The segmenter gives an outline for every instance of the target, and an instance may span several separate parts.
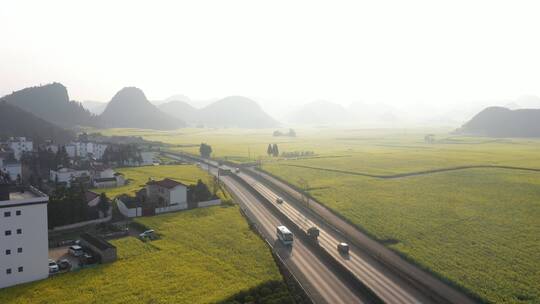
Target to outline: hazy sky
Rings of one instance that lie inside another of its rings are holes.
[[[61,82],[67,86],[72,99],[108,101],[123,86],[137,86],[142,88],[150,99],[161,99],[180,92],[194,99],[204,99],[239,94],[287,106],[325,98],[345,105],[355,101],[380,102],[396,105],[419,103],[443,105],[458,104],[473,100],[513,98],[526,94],[540,95],[540,1],[312,1],[154,1],[6,1],[0,3],[0,95],[25,87],[55,81]]]

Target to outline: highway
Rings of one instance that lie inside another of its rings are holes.
[[[350,285],[335,274],[333,270],[322,260],[315,254],[311,252],[311,250],[300,238],[295,238],[293,246],[289,247],[283,245],[277,240],[276,233],[276,227],[281,225],[281,221],[274,216],[271,211],[266,208],[263,203],[237,182],[229,177],[222,177],[221,179],[236,198],[236,200],[245,211],[248,216],[258,224],[259,231],[263,234],[263,236],[273,247],[275,252],[284,262],[288,268],[302,284],[310,297],[315,303],[368,303],[369,300],[354,290],[354,287]]]
[[[280,246],[276,240],[275,229],[281,222],[273,213],[277,210],[291,221],[300,229],[304,231],[314,226],[319,227],[320,233],[318,241],[321,248],[342,266],[381,300],[385,303],[474,303],[468,297],[459,297],[462,301],[457,301],[453,298],[440,297],[414,283],[405,276],[390,269],[365,251],[357,247],[346,239],[343,234],[312,213],[306,212],[304,208],[299,208],[299,201],[290,202],[283,196],[283,203],[277,203],[278,193],[245,172],[240,172],[235,174],[266,200],[266,204],[272,204],[273,211],[258,198],[250,192],[248,188],[231,177],[221,175],[221,179],[237,199],[243,209],[248,210],[252,217],[256,219],[263,229],[264,237],[270,242]],[[367,297],[362,295],[335,267],[327,267],[325,259],[317,258],[312,247],[307,246],[296,238],[295,243],[291,251],[276,247],[276,251],[288,262],[287,266],[296,274],[309,282],[308,292],[316,302],[337,303],[364,303],[369,301]],[[336,248],[339,242],[349,242],[350,250],[348,255],[341,255]],[[211,168],[212,173],[216,174],[217,169]],[[321,296],[321,300],[317,300],[317,296]],[[215,167],[218,163],[211,162]]]
[[[345,266],[361,281],[366,285],[380,298],[386,303],[436,303],[433,300],[425,296],[410,285],[410,284],[386,269],[371,257],[350,244],[350,253],[344,256],[337,252],[337,244],[344,241],[343,237],[322,222],[307,214],[302,213],[286,200],[282,203],[278,204],[276,200],[279,196],[264,185],[245,173],[241,173],[238,175],[252,185],[255,189],[269,200],[274,203],[276,207],[298,225],[306,232],[309,227],[316,226],[320,229],[319,244],[337,260]]]

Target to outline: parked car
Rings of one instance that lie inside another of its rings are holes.
[[[276,199],[276,203],[281,204],[284,202],[282,198],[281,197],[277,197]]]
[[[155,233],[156,232],[152,229],[144,231],[140,235],[139,233],[139,238],[142,239],[147,239],[145,238],[154,239],[156,237]]]
[[[72,255],[76,257],[80,257],[83,253],[83,250],[81,246],[77,245],[73,245],[69,247],[68,252]]]
[[[85,252],[80,258],[81,263],[85,265],[93,264],[97,262],[97,260],[94,256],[89,253],[87,253]]]
[[[66,259],[62,259],[57,261],[57,265],[58,265],[60,270],[67,270],[71,269],[72,266],[70,262]]]
[[[349,245],[346,243],[342,242],[337,245],[337,249],[340,253],[344,254],[348,254],[349,250]]]
[[[59,267],[55,261],[51,259],[49,259],[48,267],[49,271],[50,274],[55,273],[59,271]]]

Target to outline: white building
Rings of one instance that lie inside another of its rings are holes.
[[[142,161],[141,165],[153,165],[155,162],[155,152],[140,152],[141,157]]]
[[[66,183],[68,187],[69,187],[72,180],[77,178],[84,177],[90,177],[90,175],[89,171],[85,170],[76,170],[69,168],[61,168],[61,169],[54,171],[56,170],[50,170],[50,178],[49,176],[50,181],[62,183]]]
[[[83,158],[91,156],[98,160],[102,158],[105,151],[108,146],[106,144],[91,142],[73,142],[66,146],[66,150],[67,154],[71,157],[79,157]]]
[[[0,171],[9,174],[11,180],[14,181],[16,180],[18,176],[20,176],[22,180],[22,168],[21,163],[17,161],[3,160],[0,159]]]
[[[66,152],[70,158],[75,158],[77,155],[77,146],[73,144],[68,144],[70,145],[66,145],[65,148]]]
[[[172,207],[174,206],[176,210],[183,209],[188,209],[187,196],[187,189],[186,185],[171,179],[166,178],[166,179],[159,181],[148,181],[146,188],[146,195],[148,200],[152,201],[157,203],[159,207]]]
[[[33,142],[28,140],[24,137],[12,137],[8,140],[7,144],[9,148],[13,151],[14,156],[16,160],[20,160],[23,153],[25,152],[29,152],[33,151]]]
[[[47,208],[48,197],[34,188],[28,188],[23,192],[11,190],[9,185],[0,184],[0,288],[47,278],[48,274],[48,241]]]

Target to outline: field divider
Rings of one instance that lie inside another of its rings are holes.
[[[304,165],[286,164],[280,164],[285,166],[301,168],[331,172],[352,175],[368,177],[382,179],[392,179],[423,175],[433,174],[437,173],[453,171],[472,169],[499,169],[516,170],[527,171],[540,172],[540,168],[532,168],[511,166],[497,165],[468,165],[451,167],[427,170],[411,172],[402,173],[390,175],[381,175],[352,171],[328,168],[309,166]]]

